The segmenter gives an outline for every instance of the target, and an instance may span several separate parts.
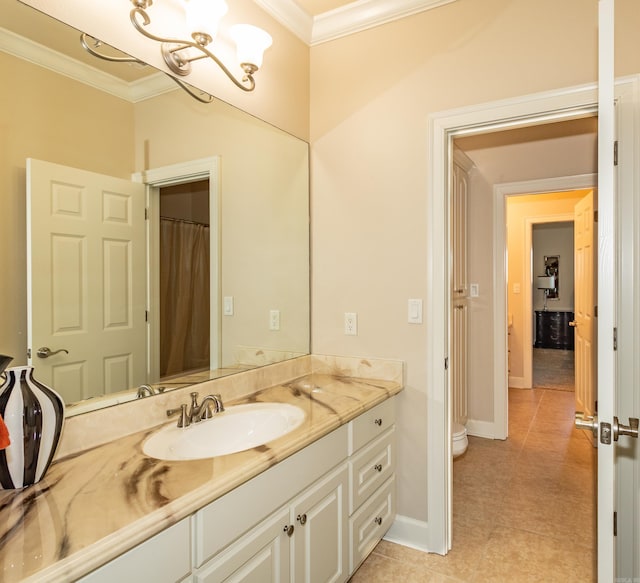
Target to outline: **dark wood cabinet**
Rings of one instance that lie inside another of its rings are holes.
[[[551,311],[537,310],[535,313],[535,322],[536,330],[534,347],[539,348],[546,348],[574,350],[574,329],[569,324],[574,318],[574,313],[570,311]]]

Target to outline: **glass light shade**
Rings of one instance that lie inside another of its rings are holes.
[[[214,40],[220,20],[228,12],[228,6],[224,0],[189,0],[186,5],[186,19],[188,28],[191,33],[204,33],[208,35]]]
[[[252,25],[244,24],[238,24],[231,27],[230,34],[236,44],[237,50],[237,58],[240,63],[248,63],[254,65],[258,68],[262,66],[263,55],[264,51],[272,45],[272,38],[268,33],[261,29]]]

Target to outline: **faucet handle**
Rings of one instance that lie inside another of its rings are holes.
[[[213,410],[211,405],[209,401],[205,401],[202,405],[202,410],[199,416],[200,420],[204,420],[209,419],[213,417]]]
[[[168,418],[176,414],[180,415],[177,425],[180,428],[186,427],[190,425],[191,420],[187,412],[187,404],[182,404],[179,408],[169,409],[166,412]]]

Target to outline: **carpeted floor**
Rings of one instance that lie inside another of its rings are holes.
[[[537,348],[533,348],[533,387],[566,391],[575,391],[574,363],[574,351],[553,349]]]

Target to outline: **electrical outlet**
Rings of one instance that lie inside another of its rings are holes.
[[[276,309],[270,311],[269,330],[276,331],[280,329],[280,311]]]
[[[470,296],[471,298],[475,298],[479,297],[479,284],[475,283],[471,283],[473,284],[470,284]]]
[[[357,313],[344,313],[344,331],[345,335],[357,335]]]

